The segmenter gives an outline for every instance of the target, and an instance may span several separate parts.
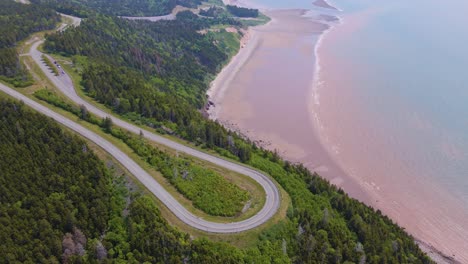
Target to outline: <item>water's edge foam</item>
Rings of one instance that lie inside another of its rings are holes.
[[[354,173],[347,168],[343,167],[337,156],[340,152],[339,146],[333,144],[324,131],[325,127],[319,115],[318,109],[320,106],[320,90],[326,88],[326,82],[320,78],[324,70],[321,63],[320,49],[322,48],[327,37],[339,26],[345,23],[345,17],[343,16],[335,15],[338,19],[337,23],[332,23],[329,28],[320,35],[315,45],[314,50],[315,63],[312,83],[309,96],[309,114],[313,123],[313,127],[323,147],[329,154],[337,165],[341,167],[347,176],[355,180],[359,184],[360,184],[359,180]],[[415,238],[415,241],[422,250],[435,261],[438,263],[458,263],[451,257],[425,241]],[[337,7],[328,1],[326,2],[335,7]],[[339,12],[343,12],[340,8]]]
[[[315,45],[314,50],[314,56],[315,62],[312,83],[310,88],[309,101],[309,115],[311,116],[313,127],[320,140],[323,147],[329,154],[332,157],[339,153],[339,148],[331,143],[328,137],[324,133],[324,127],[322,122],[318,114],[318,108],[320,105],[320,96],[319,92],[320,88],[324,87],[325,83],[320,77],[322,69],[322,66],[320,62],[320,54],[319,49],[322,47],[324,39],[338,26],[344,23],[344,18],[338,15],[334,15],[338,20],[333,23],[328,23],[329,28],[322,32],[319,37]],[[335,159],[335,163],[340,164],[336,161]]]

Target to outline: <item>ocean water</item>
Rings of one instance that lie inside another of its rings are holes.
[[[388,151],[395,151],[399,159],[404,161],[409,168],[435,181],[448,190],[468,208],[468,75],[466,71],[468,64],[468,20],[465,15],[468,10],[468,2],[460,0],[444,1],[375,1],[371,2],[359,1],[360,5],[349,5],[349,1],[335,1],[344,9],[353,10],[343,14],[345,24],[348,13],[351,20],[365,20],[340,41],[325,41],[326,56],[340,62],[332,66],[339,69],[339,64],[347,65],[355,63],[349,85],[353,90],[353,100],[358,101],[362,110],[369,113],[367,121],[379,130],[386,138],[381,141],[390,141],[392,146]]]
[[[348,17],[364,16],[366,21],[357,29],[339,42],[325,41],[327,52],[332,53],[335,59],[352,63],[357,62],[353,70],[353,87],[356,99],[373,114],[369,121],[392,135],[387,140],[399,141],[404,150],[399,154],[416,168],[424,168],[423,172],[447,188],[468,207],[468,18],[465,14],[468,10],[468,2],[463,0],[439,1],[402,1],[333,0],[332,4],[343,10],[334,14],[344,17],[344,24]],[[296,0],[288,1],[266,0],[254,0],[257,5],[272,8],[313,8],[312,1]]]
[[[375,195],[372,205],[379,207],[381,203],[384,211],[418,237],[460,260],[467,261],[468,235],[468,29],[468,2],[463,0],[433,1],[335,0],[331,3],[343,11],[336,13],[342,21],[325,34],[318,49],[318,65],[311,97],[311,116],[323,139],[325,145],[347,173],[361,181],[362,187]],[[254,0],[259,6],[273,8],[313,8],[312,1],[296,1]]]

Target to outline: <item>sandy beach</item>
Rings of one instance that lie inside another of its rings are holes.
[[[330,17],[324,18],[318,15],[314,18],[304,16],[306,10],[277,10],[265,12],[272,20],[266,25],[250,28],[249,33],[249,40],[240,51],[222,71],[213,82],[210,89],[207,93],[210,99],[215,105],[208,110],[210,118],[215,119],[227,127],[240,133],[255,141],[262,146],[271,150],[277,150],[281,155],[289,160],[302,163],[312,170],[318,172],[335,184],[347,190],[350,195],[364,201],[370,198],[353,179],[345,176],[344,172],[332,158],[323,146],[319,137],[314,131],[313,124],[303,120],[309,120],[308,106],[309,102],[307,98],[309,87],[313,82],[314,62],[314,46],[320,34],[329,28]]]
[[[249,29],[249,38],[241,50],[223,70],[213,82],[207,94],[214,105],[208,111],[210,118],[217,120],[230,129],[237,131],[255,141],[265,148],[276,150],[285,158],[291,161],[301,163],[343,189],[353,197],[381,210],[414,235],[426,252],[439,263],[455,263],[468,261],[468,256],[464,249],[468,243],[468,235],[462,224],[468,219],[458,203],[432,183],[422,181],[417,177],[411,177],[410,172],[397,176],[387,174],[398,160],[376,155],[374,163],[383,158],[389,159],[380,170],[371,170],[367,165],[370,160],[359,159],[365,155],[358,152],[345,152],[343,146],[347,143],[346,149],[362,150],[363,137],[372,139],[372,135],[362,135],[358,138],[351,138],[346,134],[357,124],[346,124],[347,120],[337,120],[336,110],[345,111],[349,108],[340,108],[340,104],[349,103],[346,99],[353,97],[345,93],[338,88],[347,86],[346,72],[342,73],[339,83],[333,83],[334,89],[324,91],[316,92],[317,83],[326,80],[332,84],[329,76],[321,75],[322,80],[314,79],[320,70],[316,68],[317,42],[324,40],[319,37],[338,21],[332,16],[318,13],[305,17],[305,10],[272,10],[264,12],[273,20],[266,25]],[[353,34],[351,30],[340,29],[329,36],[328,31],[326,42],[344,40],[339,35]],[[326,60],[319,64],[330,71],[338,61]],[[366,116],[359,112],[351,112],[347,115]],[[318,122],[319,115],[329,122]],[[361,24],[366,22],[356,18],[355,23]],[[326,53],[326,47],[318,49],[321,53]],[[435,207],[428,208],[427,201]],[[340,122],[349,126],[341,126]],[[340,139],[347,139],[346,143]]]

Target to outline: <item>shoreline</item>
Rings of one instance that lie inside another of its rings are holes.
[[[381,210],[400,226],[405,227],[406,231],[413,236],[415,241],[422,250],[432,259],[438,263],[463,263],[458,260],[456,254],[446,252],[447,248],[435,246],[428,238],[424,239],[420,237],[425,235],[418,230],[414,230],[411,228],[406,228],[402,220],[395,216],[394,208],[391,208],[389,204],[385,205],[377,202],[381,200],[378,195],[379,187],[372,182],[368,182],[354,173],[346,171],[346,176],[352,178],[356,181],[363,184],[363,190],[368,194],[374,198],[369,201],[363,201],[369,206]],[[337,155],[341,154],[339,147],[334,145],[329,139],[324,129],[324,126],[320,119],[318,107],[320,106],[320,91],[325,82],[321,77],[322,66],[321,62],[319,49],[323,47],[323,42],[332,31],[345,22],[343,17],[341,17],[336,25],[331,27],[323,33],[317,42],[315,49],[316,66],[314,69],[314,80],[311,86],[309,111],[311,115],[311,119],[324,147],[334,159],[335,162],[341,166],[343,166]],[[418,219],[422,221],[429,221],[426,219]],[[364,186],[371,184],[370,189],[369,186]]]
[[[418,180],[425,179],[417,177],[418,171],[405,171],[397,172],[400,177],[396,177],[393,183],[387,180],[391,175],[380,172],[378,177],[372,178],[374,171],[358,171],[366,165],[351,156],[355,153],[360,153],[356,146],[352,147],[351,139],[338,130],[341,128],[350,128],[349,124],[343,126],[334,124],[329,120],[340,120],[334,111],[339,111],[340,102],[346,105],[342,99],[335,102],[330,98],[339,94],[348,100],[352,100],[354,92],[351,83],[347,79],[346,74],[340,75],[335,72],[333,66],[342,62],[333,57],[328,45],[317,46],[317,50],[323,47],[323,51],[318,52],[320,64],[311,98],[319,102],[311,102],[311,113],[316,115],[311,119],[320,125],[315,126],[321,130],[326,145],[335,152],[336,161],[349,170],[348,176],[356,179],[377,202],[365,203],[375,208],[379,208],[401,226],[406,228],[407,232],[413,235],[419,246],[433,259],[440,263],[461,263],[460,260],[466,259],[466,254],[462,253],[463,237],[466,232],[462,230],[463,221],[457,208],[459,204],[448,196],[445,190],[440,189],[433,181],[421,181],[417,184]],[[337,33],[325,34],[323,39],[327,39],[325,44],[338,43],[346,39],[342,34],[352,34],[359,26],[364,24],[362,17],[366,18],[369,13],[365,13],[355,17],[345,17],[346,23],[341,23],[345,30],[335,27]],[[430,200],[432,196],[428,195],[428,189],[446,203],[436,202],[432,207],[424,208],[425,202]],[[340,110],[353,111],[350,115],[365,117],[367,113],[354,111],[349,106]],[[413,186],[412,190],[417,190],[417,195],[407,195],[412,188],[406,186]],[[325,61],[320,61],[320,53],[324,54]],[[323,96],[324,101],[322,106],[318,95]],[[449,214],[441,213],[441,210],[453,211]],[[325,77],[322,81],[320,74],[321,69]],[[326,128],[322,126],[320,118],[325,122]],[[348,120],[366,121],[347,117]],[[401,175],[414,176],[405,179]],[[397,161],[391,168],[400,165]],[[345,67],[344,71],[353,71]],[[337,76],[341,81],[334,80]],[[347,85],[351,89],[344,89]],[[328,67],[322,70],[320,67]],[[371,128],[364,131],[372,131]],[[327,36],[331,37],[328,41]]]
[[[316,161],[316,159],[306,161],[288,156],[289,150],[287,144],[283,147],[278,147],[277,141],[271,138],[258,135],[253,131],[243,128],[242,125],[228,118],[224,118],[219,115],[223,108],[226,94],[231,92],[230,85],[237,75],[252,59],[261,45],[268,41],[264,34],[277,30],[273,26],[280,27],[281,31],[289,27],[283,23],[279,22],[276,16],[280,17],[292,13],[295,18],[307,23],[318,26],[313,33],[308,32],[304,35],[314,35],[319,37],[316,43],[310,47],[314,48],[313,54],[315,54],[316,44],[323,36],[327,32],[332,28],[336,21],[340,21],[339,16],[332,20],[319,16],[320,12],[314,14],[318,17],[310,17],[309,10],[303,9],[291,9],[285,10],[264,11],[271,19],[267,24],[255,27],[249,27],[249,32],[251,37],[246,44],[245,48],[241,49],[220,72],[215,79],[211,82],[209,90],[207,91],[208,103],[204,111],[210,119],[215,120],[228,129],[254,142],[262,147],[273,151],[277,150],[282,157],[296,163],[302,163],[310,168],[310,170],[318,173],[329,180],[331,184],[341,187],[348,185],[347,192],[353,197],[363,201],[370,201],[365,192],[359,189],[357,184],[349,180],[355,180],[350,177],[341,177],[346,174],[335,161],[331,161],[323,143],[318,135],[313,136],[319,144],[315,141],[314,152],[314,156],[323,157],[324,161]],[[330,169],[336,173],[328,173]],[[347,184],[341,184],[346,180]],[[314,128],[314,133],[317,132]]]
[[[260,146],[264,148],[272,150],[277,149],[282,157],[294,162],[298,162],[302,163],[312,171],[315,171],[335,185],[342,188],[353,197],[364,202],[369,206],[376,208],[383,209],[382,206],[377,206],[376,202],[372,197],[372,191],[362,187],[362,179],[352,175],[344,170],[338,171],[339,176],[327,172],[336,168],[329,168],[335,166],[342,168],[334,154],[339,149],[332,147],[327,140],[327,136],[321,132],[321,122],[317,111],[314,109],[315,105],[320,105],[319,89],[322,84],[320,78],[320,74],[321,68],[319,50],[323,43],[324,38],[338,25],[343,23],[342,18],[337,16],[338,20],[326,21],[319,21],[329,26],[320,33],[314,46],[315,65],[313,69],[313,77],[307,95],[311,99],[308,110],[310,118],[312,122],[315,135],[326,153],[320,154],[321,150],[313,150],[320,155],[329,155],[334,165],[325,166],[303,162],[291,157],[289,147],[283,144],[284,147],[274,147],[282,144],[270,135],[258,134],[250,129],[243,128],[242,124],[228,118],[220,118],[220,112],[223,107],[223,99],[226,93],[230,92],[230,84],[242,69],[251,61],[257,50],[264,40],[259,34],[258,27],[264,27],[268,29],[271,25],[277,22],[270,12],[268,15],[272,20],[268,24],[253,28],[249,26],[249,32],[251,32],[251,38],[247,43],[244,49],[241,49],[230,61],[211,84],[207,93],[209,100],[215,102],[214,107],[210,107],[208,111],[209,118],[217,121],[230,130],[240,134],[242,136],[248,138]],[[445,254],[428,242],[415,237],[415,241],[430,257],[438,262],[456,262],[453,258]],[[347,188],[342,184],[345,180],[351,187]],[[223,2],[232,4],[239,2],[226,0]],[[357,184],[358,188],[354,185],[348,181],[352,181]],[[303,18],[308,12],[301,12]],[[320,12],[316,13],[312,12],[317,16]],[[397,218],[392,220],[399,222]],[[243,107],[238,107],[243,111]],[[413,234],[408,229],[408,233]],[[317,18],[312,20],[321,20]]]
[[[259,44],[259,39],[254,29],[265,26],[273,22],[272,18],[267,24],[255,27],[249,27],[247,31],[240,41],[240,51],[230,59],[230,60],[217,75],[215,79],[210,83],[210,87],[206,93],[209,101],[208,108],[206,111],[210,119],[215,120],[218,118],[219,106],[223,104],[216,103],[212,106],[212,102],[217,102],[223,99],[225,93],[228,88],[228,85],[237,73],[248,60],[255,51]]]

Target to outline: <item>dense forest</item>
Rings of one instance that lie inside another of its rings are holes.
[[[127,115],[155,128],[166,127],[185,139],[212,147],[219,147],[221,151],[227,151],[242,161],[247,161],[250,156],[251,145],[240,140],[238,136],[228,132],[217,123],[205,119],[198,109],[203,107],[206,99],[205,94],[210,76],[218,72],[227,60],[229,55],[209,36],[196,33],[200,29],[229,22],[237,26],[237,21],[199,18],[191,12],[180,12],[176,21],[161,21],[156,23],[144,21],[130,21],[123,19],[101,16],[85,20],[80,27],[48,36],[45,46],[47,50],[69,56],[86,56],[88,59],[82,70],[82,84],[87,94],[122,115]]]
[[[253,9],[235,6],[236,5],[227,5],[226,7],[229,12],[233,15],[239,17],[251,17],[255,18],[259,16],[259,10],[257,9]]]
[[[24,86],[30,84],[29,76],[26,70],[20,62],[17,52],[16,47],[17,42],[23,40],[32,33],[54,28],[60,19],[60,16],[51,9],[17,3],[11,0],[0,0],[0,78],[17,86]]]
[[[31,2],[37,4],[54,8],[58,11],[67,14],[82,17],[88,17],[96,13],[101,13],[109,15],[126,16],[156,16],[169,14],[174,8],[177,5],[193,8],[202,3],[201,0],[31,0]]]
[[[227,56],[213,41],[197,31],[215,24],[226,23],[236,24],[236,21],[225,20],[202,19],[187,10],[178,14],[178,19],[173,21],[161,21],[157,23],[146,21],[135,21],[104,16],[99,16],[87,19],[79,27],[49,36],[46,43],[45,48],[52,52],[57,52],[67,55],[83,55],[91,58],[89,68],[85,71],[96,71],[98,67],[105,72],[107,64],[111,68],[122,67],[128,72],[132,71],[141,76],[132,79],[141,79],[155,91],[173,94],[198,108],[202,106],[204,102],[203,95],[207,87],[206,80],[209,74],[214,74],[218,72],[223,64],[227,60]],[[83,81],[100,82],[87,74]],[[106,95],[110,98],[102,98],[103,101],[112,101],[111,95]],[[124,97],[130,100],[132,96]]]
[[[177,155],[177,157],[171,155],[152,146],[142,137],[126,133],[118,128],[112,128],[107,130],[115,137],[119,138],[124,142],[138,155],[145,161],[160,172],[182,194],[192,202],[195,207],[210,215],[219,216],[235,216],[241,213],[245,204],[249,199],[249,193],[230,182],[222,176],[214,171],[195,164],[187,157]]]
[[[55,262],[68,254],[82,254],[86,248],[86,241],[100,236],[106,229],[109,218],[110,194],[108,186],[109,176],[101,163],[82,140],[71,134],[63,131],[51,120],[28,110],[20,103],[2,100],[0,102],[0,154],[2,158],[0,162],[0,238],[2,242],[0,246],[0,263],[8,263],[32,261],[36,263],[43,262]],[[65,252],[68,247],[73,251]]]
[[[261,254],[266,250],[280,252],[278,248],[268,244],[250,254],[223,243],[215,243],[202,239],[192,240],[190,236],[174,229],[163,219],[153,200],[136,191],[130,191],[126,178],[110,173],[108,168],[96,157],[85,142],[72,134],[64,131],[52,120],[29,110],[20,102],[0,99],[0,153],[2,157],[0,161],[0,240],[0,263],[99,263],[112,263],[118,260],[123,260],[127,263],[142,263],[146,261],[154,263],[218,263],[226,261],[230,263],[239,263],[252,258],[260,259],[267,263],[274,258],[285,259],[281,253],[269,254]]]
[[[227,14],[226,10],[224,8],[216,6],[213,6],[207,9],[202,9],[199,11],[199,15],[207,17],[219,17]]]

